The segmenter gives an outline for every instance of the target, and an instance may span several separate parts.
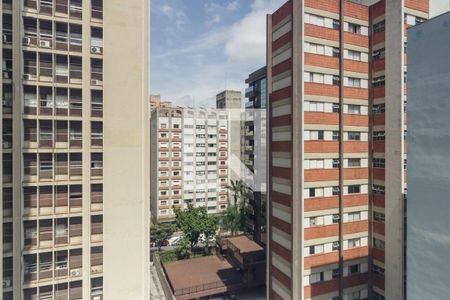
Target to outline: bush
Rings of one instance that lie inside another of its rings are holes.
[[[176,252],[176,250],[166,250],[168,251],[159,252],[158,254],[160,258],[162,263],[166,264],[177,261],[178,260]]]

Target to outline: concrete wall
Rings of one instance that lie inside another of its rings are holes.
[[[109,0],[104,2],[104,42],[105,46],[104,61],[104,218],[104,299],[149,299],[150,294],[149,287],[150,280],[149,269],[149,141],[149,103],[148,99],[149,53],[149,0],[136,0],[124,2],[119,0]]]
[[[448,263],[450,259],[450,204],[449,200],[450,188],[450,99],[450,61],[448,57],[450,50],[450,12],[440,17],[429,21],[410,30],[408,36],[408,96],[408,192],[407,255],[407,294],[409,300],[422,299],[448,299],[448,289],[450,285],[450,277],[448,273]]]

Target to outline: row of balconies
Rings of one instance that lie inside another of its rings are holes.
[[[82,7],[83,0],[23,0],[23,8],[25,12],[31,12],[49,16],[64,17],[68,17],[72,19],[78,20],[82,20],[83,5]],[[103,18],[103,0],[91,0],[91,20],[100,22]],[[11,7],[8,5],[7,9]]]
[[[72,217],[70,218],[44,219],[38,220],[24,221],[24,250],[29,251],[40,249],[77,245],[82,243],[82,217]],[[91,242],[101,242],[103,239],[103,219],[102,215],[93,215],[91,218],[91,227],[90,232]]]
[[[74,299],[79,300],[83,298],[82,287],[82,280],[78,281],[72,281],[53,285],[41,286],[38,288],[28,288],[24,289],[24,299],[27,300],[56,299],[65,299],[63,300]],[[92,300],[102,300],[101,296],[99,299],[92,298]],[[76,272],[74,270],[74,275]],[[79,276],[74,276],[75,278]]]
[[[42,86],[38,88],[35,86],[24,86],[24,102],[23,113],[27,115],[34,115],[38,114],[42,116],[81,117],[82,115],[82,90],[80,89],[54,88]],[[103,113],[103,102],[102,91],[98,90],[91,90],[91,117],[102,117]],[[13,102],[12,86],[4,83],[2,96],[3,114],[12,114],[12,100]]]
[[[24,52],[23,81],[24,80],[28,82],[38,81],[44,83],[49,83],[53,82],[58,84],[74,84],[81,85],[83,77],[82,64],[82,58],[77,56],[46,53],[40,53],[25,51]],[[101,59],[91,59],[91,66],[90,70],[91,86],[103,86],[103,63]]]
[[[39,283],[40,284],[46,281],[64,280],[66,278],[76,278],[82,276],[82,272],[83,268],[82,263],[82,253],[80,248],[68,251],[66,250],[54,252],[47,252],[36,254],[30,254],[24,255],[24,284],[26,285]],[[103,250],[101,246],[91,248],[90,270],[92,275],[101,274],[103,273]]]
[[[82,154],[80,153],[28,153],[24,153],[24,157],[23,182],[31,182],[59,180],[81,180],[82,176]],[[91,153],[91,179],[101,179],[103,175],[103,157],[102,153]],[[12,154],[6,153],[3,156],[3,182],[6,183],[11,182],[12,178]]]

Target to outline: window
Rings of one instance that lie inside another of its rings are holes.
[[[373,185],[373,193],[375,194],[384,195],[385,193],[385,187],[380,185]]]
[[[340,246],[338,241],[334,242],[332,244],[332,250],[335,251],[339,250]]]
[[[348,51],[347,54],[348,52],[347,58],[353,60],[360,61],[361,59],[361,52],[352,50],[346,50]]]
[[[379,104],[377,104],[373,105],[372,110],[374,114],[378,114],[385,113],[385,104],[383,103]]]
[[[349,168],[356,167],[361,167],[361,159],[359,158],[352,158],[348,159],[348,166]]]
[[[348,194],[358,194],[360,193],[361,189],[360,185],[349,185],[348,188]]]
[[[339,223],[340,219],[340,215],[339,214],[336,214],[332,215],[332,221],[334,224]]]
[[[351,141],[360,141],[361,139],[361,133],[359,132],[348,132],[348,140]]]
[[[360,300],[361,298],[360,291],[355,291],[357,292],[352,292],[347,295],[347,300]]]
[[[385,168],[385,159],[375,158],[373,160],[373,167],[378,168]]]
[[[353,239],[349,239],[348,242],[348,249],[355,248],[355,247],[359,247],[361,246],[361,242],[360,238],[357,238]]]
[[[311,198],[315,197],[315,188],[309,188],[309,197]]]
[[[362,88],[361,87],[361,79],[357,78],[348,77],[347,80],[347,86],[352,87]]]
[[[352,265],[348,267],[349,275],[356,274],[354,273],[359,273],[360,271],[360,265],[358,264],[354,264],[356,265]]]
[[[375,264],[373,264],[372,267],[372,271],[375,273],[384,277],[385,271],[385,269]]]
[[[339,186],[335,186],[333,187],[332,188],[332,195],[335,196],[340,195],[340,190]]]
[[[352,23],[348,23],[348,30],[346,31],[357,34],[361,34],[362,30],[361,31],[362,26],[357,24]]]
[[[340,28],[340,21],[338,20],[333,19],[332,24],[332,28],[335,30],[339,30]]]
[[[340,275],[340,270],[338,269],[333,269],[332,272],[332,278],[334,279],[338,279]]]
[[[383,223],[385,222],[385,214],[383,213],[377,212],[375,211],[373,215],[375,221],[377,221]]]
[[[339,132],[337,131],[333,131],[332,136],[332,140],[336,140],[335,141],[339,140]]]
[[[376,141],[381,141],[385,140],[385,132],[383,131],[374,131],[373,134],[373,140]]]
[[[385,31],[385,20],[381,21],[373,25],[373,31],[374,33],[381,32]]]
[[[377,60],[382,59],[385,57],[385,48],[381,48],[383,49],[374,50],[373,53],[373,60]]]
[[[340,57],[340,49],[335,47],[333,47],[332,54],[333,57]]]
[[[348,105],[348,113],[351,114],[361,114],[361,106],[359,105]]]
[[[373,238],[373,243],[375,248],[382,250],[386,249],[385,248],[385,242],[382,240],[375,238]]]
[[[385,76],[379,76],[381,77],[377,77],[373,78],[372,85],[373,83],[373,87],[377,87],[384,86],[385,84]]]
[[[332,164],[333,168],[339,168],[340,164],[340,163],[339,159],[333,159],[333,160]]]
[[[332,84],[335,85],[339,85],[340,83],[340,77],[337,75],[333,75]]]
[[[333,106],[332,111],[335,113],[339,113],[340,111],[340,104],[336,103],[333,103]]]
[[[361,215],[360,212],[350,212],[352,213],[348,213],[348,220],[349,222],[353,221],[357,221],[361,219]]]

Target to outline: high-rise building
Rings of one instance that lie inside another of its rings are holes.
[[[175,217],[174,208],[186,209],[189,203],[195,207],[206,206],[209,214],[219,214],[224,212],[228,205],[228,198],[229,172],[228,168],[229,146],[229,115],[227,111],[211,109],[171,108],[158,108],[153,111],[151,121],[151,198],[150,196],[152,218],[155,223],[174,221]]]
[[[160,107],[163,108],[168,108],[172,107],[172,102],[170,101],[161,101],[161,96],[159,95],[151,95],[149,96],[150,108],[150,113],[156,108]]]
[[[244,164],[246,168],[241,176],[247,176],[247,170],[249,178],[244,178],[246,182],[250,181],[252,189],[251,209],[248,210],[249,218],[249,231],[253,233],[255,242],[266,244],[266,182],[266,110],[266,80],[267,68],[263,67],[249,75],[245,82],[248,86],[245,91],[245,96],[247,99],[243,115],[242,126],[243,131],[241,135],[241,160]]]
[[[149,8],[147,1],[134,1],[132,5],[125,5],[116,0],[72,0],[68,1],[2,0],[0,30],[3,34],[0,47],[2,59],[0,85],[2,100],[2,219],[3,237],[1,266],[3,283],[0,288],[3,299],[148,299],[148,205],[142,208],[143,199],[148,199],[148,166],[148,146],[143,138],[148,130],[148,93],[147,89],[148,59]],[[116,259],[125,253],[127,258],[123,264]]]
[[[161,96],[159,95],[150,95],[149,97],[150,105],[150,109],[152,112],[155,108],[160,107],[161,100]]]
[[[407,207],[407,293],[408,299],[444,299],[448,298],[449,277],[443,265],[450,260],[450,235],[448,229],[450,225],[450,203],[447,198],[450,193],[449,175],[450,159],[448,154],[450,150],[449,136],[450,128],[450,103],[447,98],[450,93],[450,61],[447,56],[450,51],[450,31],[448,25],[450,21],[450,13],[446,13],[411,29],[408,33],[408,145],[408,184]]]
[[[404,208],[406,149],[404,140],[405,124],[406,32],[408,27],[428,18],[428,1],[403,1],[291,0],[267,18],[267,61],[268,71],[267,86],[269,97],[269,209],[268,294],[271,299],[306,299],[316,297],[339,299],[371,298],[376,299],[404,299]]]
[[[240,180],[241,172],[241,139],[239,138],[241,130],[241,91],[226,90],[216,95],[216,108],[219,110],[227,110],[229,118],[229,125],[230,145],[229,143],[230,150],[229,165],[230,175],[230,179],[234,181]]]

